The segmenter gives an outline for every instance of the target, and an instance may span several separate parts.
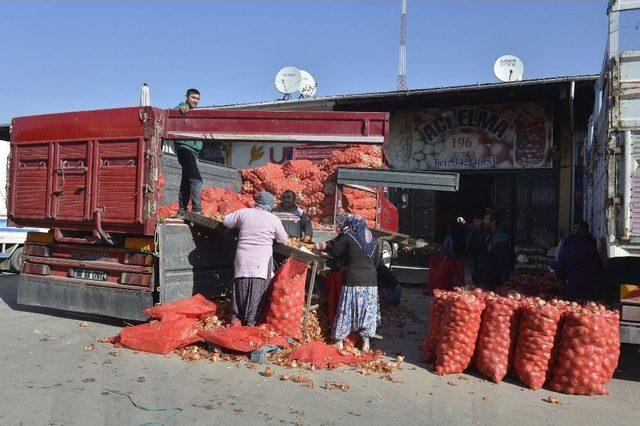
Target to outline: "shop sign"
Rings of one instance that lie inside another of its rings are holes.
[[[236,168],[240,169],[260,167],[268,163],[273,163],[282,164],[286,161],[291,159],[294,145],[290,144],[277,143],[257,144],[242,142],[235,142],[231,144],[231,165]]]
[[[387,148],[387,155],[392,165],[397,168],[420,170],[435,169],[489,169],[552,168],[549,152],[552,147],[552,105],[548,102],[530,102],[528,103],[492,105],[434,109],[394,113],[391,119],[391,141]]]

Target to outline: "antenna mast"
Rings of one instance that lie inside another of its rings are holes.
[[[407,90],[406,83],[406,31],[407,21],[406,4],[406,0],[402,0],[401,20],[400,35],[400,41],[399,60],[398,69],[397,90]]]

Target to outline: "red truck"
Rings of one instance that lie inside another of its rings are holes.
[[[389,137],[389,113],[314,112],[195,110],[184,116],[177,111],[143,107],[113,109],[43,115],[15,118],[12,123],[8,208],[8,219],[16,225],[52,229],[47,233],[29,233],[25,247],[18,288],[18,303],[136,320],[146,319],[142,311],[156,303],[183,298],[197,292],[216,296],[233,280],[233,237],[214,236],[183,223],[162,223],[157,218],[157,207],[176,200],[181,170],[174,155],[167,151],[167,139],[201,139],[207,141],[233,141],[292,142],[301,144],[356,143],[384,144]],[[239,170],[202,160],[200,167],[204,185],[240,189],[241,181]],[[384,199],[380,224],[387,224],[387,230],[397,231],[397,211]],[[159,175],[165,178],[164,192],[159,185]]]

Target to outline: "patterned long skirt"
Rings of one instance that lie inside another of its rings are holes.
[[[235,278],[233,288],[233,302],[232,306],[233,312],[233,318],[239,318],[243,325],[253,326],[261,320],[268,302],[270,281],[262,278]]]
[[[341,290],[333,332],[333,336],[336,341],[342,341],[353,332],[357,332],[363,337],[374,337],[380,321],[380,312],[377,286],[350,286],[346,283]]]

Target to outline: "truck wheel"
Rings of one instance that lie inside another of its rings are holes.
[[[13,252],[9,260],[10,267],[10,271],[15,273],[19,273],[20,271],[23,252],[23,247],[17,247]]]
[[[388,241],[380,241],[380,263],[390,269],[391,267],[393,252],[391,245]]]

